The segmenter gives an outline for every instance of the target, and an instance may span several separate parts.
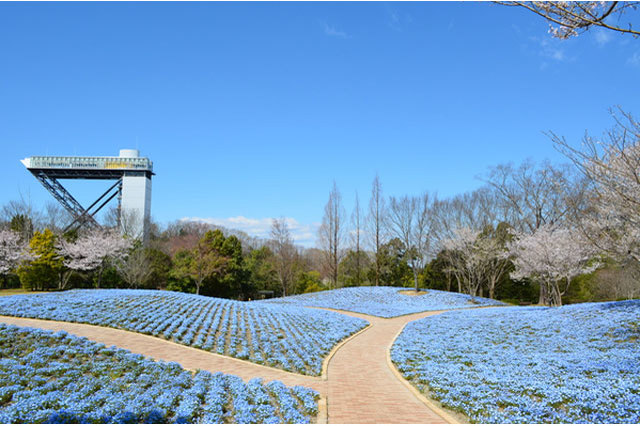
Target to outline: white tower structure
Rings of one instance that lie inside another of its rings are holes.
[[[151,203],[151,178],[153,174],[153,163],[147,158],[139,157],[139,150],[121,149],[118,157],[81,157],[35,156],[20,160],[26,167],[75,219],[65,229],[82,226],[101,227],[93,216],[117,195],[119,203],[118,208],[121,231],[135,238],[140,238],[146,241],[148,237]],[[60,184],[59,179],[117,180],[114,184],[86,209]]]
[[[151,205],[151,175],[145,171],[125,171],[122,180],[122,185],[120,207],[120,223],[123,233],[131,235],[137,235],[146,239],[149,229]],[[139,151],[131,149],[121,149],[119,156],[121,158],[139,158]]]

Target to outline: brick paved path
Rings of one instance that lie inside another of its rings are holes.
[[[393,373],[388,356],[389,350],[397,335],[407,323],[428,316],[437,314],[442,312],[428,312],[387,319],[360,314],[341,312],[350,315],[365,319],[372,324],[370,328],[350,340],[335,353],[328,366],[328,423],[448,423],[445,419],[428,407]]]
[[[32,327],[58,331],[62,330],[109,346],[113,345],[158,360],[179,362],[183,368],[194,370],[198,369],[236,375],[247,381],[255,377],[261,377],[266,381],[279,380],[288,386],[301,385],[313,388],[326,395],[326,382],[319,377],[306,376],[287,372],[282,370],[212,353],[151,336],[112,328],[66,322],[0,316],[0,322],[25,327]]]
[[[371,323],[370,327],[354,336],[338,347],[329,361],[324,364],[323,378],[300,375],[220,355],[178,344],[162,339],[137,333],[105,327],[56,321],[0,316],[0,322],[59,331],[64,330],[72,334],[109,345],[114,345],[155,359],[178,362],[186,369],[199,369],[236,375],[246,380],[260,376],[266,381],[279,380],[289,386],[302,385],[316,389],[322,396],[318,421],[332,423],[431,423],[464,422],[464,420],[452,417],[436,408],[422,397],[418,397],[409,384],[395,372],[389,358],[389,349],[402,328],[409,322],[442,312],[426,312],[388,319],[344,311],[335,311],[364,319]]]

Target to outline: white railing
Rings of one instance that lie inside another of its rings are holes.
[[[23,161],[28,168],[46,168],[87,169],[124,169],[147,170],[152,171],[153,167],[153,163],[148,158],[110,157],[73,157],[51,156],[34,156],[27,159],[27,162]]]

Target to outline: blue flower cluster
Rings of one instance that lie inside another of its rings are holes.
[[[323,307],[362,313],[386,318],[426,311],[444,310],[496,305],[503,305],[498,301],[479,297],[473,298],[464,294],[434,290],[426,290],[424,294],[414,295],[407,295],[399,292],[412,289],[393,287],[349,287],[335,290],[271,299],[262,303],[288,305]]]
[[[367,325],[366,321],[331,312],[255,302],[243,302],[172,292],[149,290],[73,290],[67,292],[9,296],[0,298],[0,315],[4,315],[86,323],[123,329],[148,334],[209,351],[303,374],[320,375],[323,359],[338,342]]]
[[[558,308],[499,308],[447,313],[409,323],[391,348],[392,359],[404,376],[419,388],[452,409],[467,414],[472,422],[489,423],[640,423],[640,300],[622,302],[577,304]]]
[[[317,413],[317,394],[314,390],[298,386],[289,388],[276,381],[266,384],[255,378],[247,383],[235,376],[199,371],[194,374],[173,363],[158,362],[114,347],[109,347],[64,333],[0,324],[0,423],[309,423]]]

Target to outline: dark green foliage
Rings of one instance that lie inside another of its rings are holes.
[[[16,214],[11,218],[9,226],[12,231],[16,232],[21,235],[24,241],[29,240],[34,236],[34,227],[31,219],[27,215],[21,214]]]
[[[190,276],[189,270],[193,257],[191,251],[182,249],[178,251],[174,256],[172,262],[172,267],[168,273],[167,280],[167,290],[191,293],[196,293],[196,288],[195,284]]]
[[[449,265],[441,253],[440,253],[426,266],[421,278],[421,287],[425,288],[449,291],[454,291],[457,289],[455,279],[451,273],[447,273],[446,271]]]
[[[365,285],[370,285],[366,272],[371,267],[372,263],[369,257],[365,252],[361,251],[358,254],[355,250],[350,250],[339,265],[340,276],[339,277],[339,281],[343,286],[347,287]]]
[[[378,255],[381,267],[380,278],[381,285],[403,287],[409,287],[413,285],[413,274],[405,259],[405,249],[404,245],[398,238],[394,238],[387,243],[381,246]],[[368,275],[370,281],[375,282],[375,270],[370,269]]]
[[[160,250],[153,248],[146,248],[145,250],[148,257],[150,258],[152,271],[150,277],[143,284],[143,288],[158,289],[165,289],[168,284],[168,274],[171,269],[172,265],[171,257]]]
[[[298,286],[300,290],[299,293],[309,293],[327,290],[329,289],[328,286],[324,285],[320,277],[320,273],[316,271],[309,271],[301,273],[298,279]]]
[[[116,268],[109,264],[104,267],[104,268],[101,272],[99,271],[95,272],[92,276],[91,283],[93,287],[98,288],[126,288],[127,285],[117,271]]]
[[[244,259],[245,265],[248,275],[249,283],[253,291],[248,297],[254,299],[258,298],[258,291],[274,291],[274,294],[279,294],[281,289],[277,279],[272,258],[274,253],[266,246],[257,249],[251,250]]]

